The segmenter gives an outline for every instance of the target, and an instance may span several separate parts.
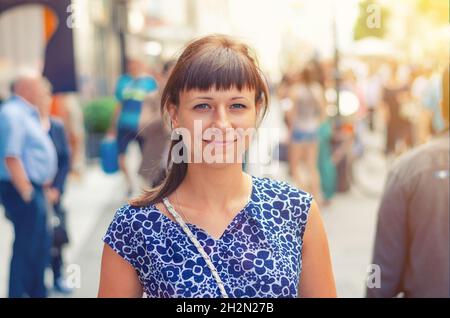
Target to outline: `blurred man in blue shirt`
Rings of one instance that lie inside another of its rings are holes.
[[[13,97],[5,102],[0,109],[0,193],[7,217],[13,223],[15,234],[10,272],[9,289],[9,297],[47,297],[47,292],[44,283],[44,272],[49,260],[50,244],[50,238],[47,226],[47,205],[43,187],[55,177],[57,166],[57,159],[55,149],[50,138],[42,128],[38,111],[35,106],[43,100],[50,98],[50,92],[42,77],[22,77],[15,82]]]

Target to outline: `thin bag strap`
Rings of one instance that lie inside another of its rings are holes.
[[[211,271],[213,276],[217,283],[221,293],[222,298],[229,298],[229,297],[224,287],[224,284],[220,277],[216,268],[207,254],[196,238],[186,224],[181,216],[176,212],[174,208],[169,201],[167,197],[163,197],[163,202],[169,212],[170,212],[177,222],[182,228],[186,234],[192,242],[205,261],[207,265]]]

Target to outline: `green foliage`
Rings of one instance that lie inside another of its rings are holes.
[[[354,39],[359,40],[366,37],[374,37],[383,38],[386,33],[386,28],[389,15],[388,10],[375,0],[362,0],[359,4],[359,15],[354,27]],[[380,23],[377,25],[373,25],[373,23],[378,21]]]
[[[117,103],[114,97],[104,97],[92,101],[85,105],[83,109],[84,118],[85,126],[88,132],[95,133],[106,133],[110,125],[115,109]]]

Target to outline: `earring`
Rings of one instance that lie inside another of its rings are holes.
[[[176,135],[179,135],[180,134],[177,128],[174,128],[173,131]]]

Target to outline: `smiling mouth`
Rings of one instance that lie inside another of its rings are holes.
[[[237,141],[237,139],[231,140],[220,141],[210,140],[203,140],[205,139],[201,140],[206,143],[210,143],[214,144],[221,145],[231,144]]]

